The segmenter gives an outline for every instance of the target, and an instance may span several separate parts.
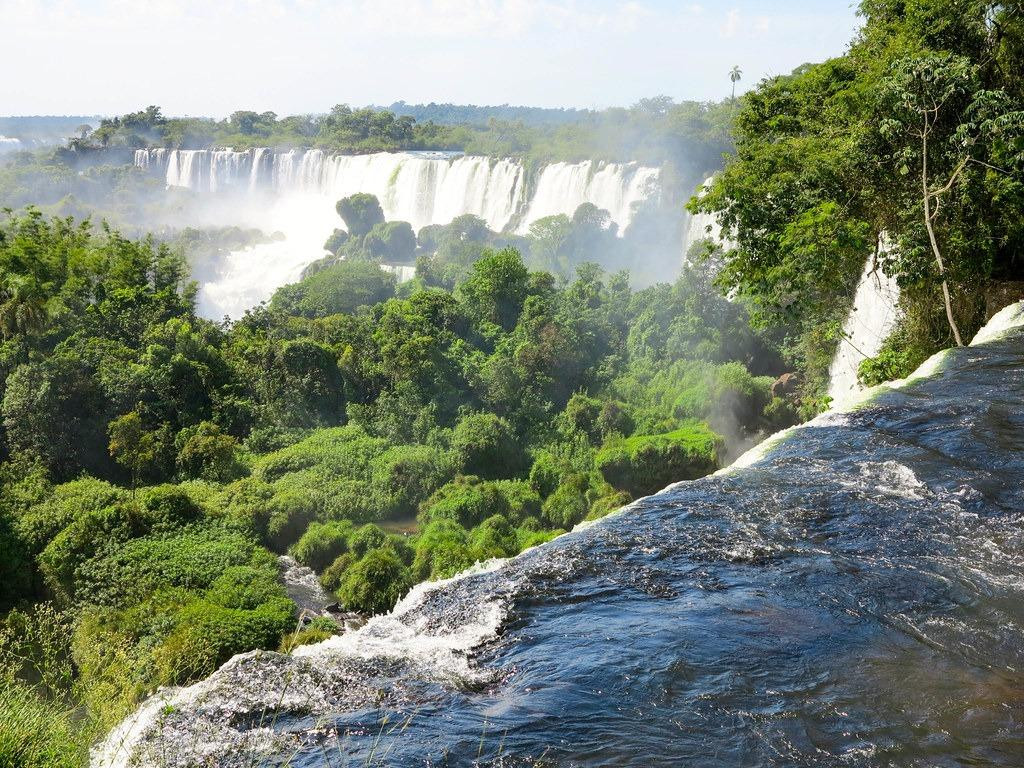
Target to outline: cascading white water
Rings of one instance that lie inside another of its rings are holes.
[[[735,241],[723,235],[723,231],[716,215],[705,213],[690,214],[683,240],[683,265],[689,264],[690,258],[690,249],[694,244],[704,240],[709,240],[727,251],[736,247]],[[710,176],[703,183],[698,193],[698,197],[703,197],[713,184],[714,176]],[[722,266],[717,263],[714,267],[715,271]]]
[[[658,169],[631,164],[598,164],[589,161],[581,163],[555,163],[547,166],[541,171],[536,188],[519,231],[526,233],[531,223],[548,216],[562,214],[571,216],[581,204],[588,202],[608,211],[621,232],[627,228],[633,217],[636,204],[656,194],[660,173]]]
[[[398,284],[408,282],[414,278],[416,269],[414,265],[399,265],[381,264],[379,268],[395,276]]]
[[[445,224],[460,215],[469,213],[483,218],[494,231],[504,231],[526,202],[525,170],[518,161],[436,152],[377,153],[362,155],[330,155],[320,150],[296,150],[281,152],[260,148],[248,151],[147,149],[135,151],[135,166],[164,174],[167,185],[211,192],[269,190],[281,194],[296,192],[320,194],[331,201],[360,192],[374,194],[380,201],[387,219],[407,221],[417,230],[427,224]],[[543,169],[522,221],[523,231],[538,218],[561,213],[571,215],[581,203],[589,202],[608,211],[621,231],[628,227],[638,203],[658,193],[659,169],[632,164],[588,163],[556,163]]]
[[[221,263],[217,278],[200,287],[199,310],[208,317],[237,316],[271,295],[278,286],[298,278],[303,267],[324,255],[322,244],[333,229],[343,226],[334,209],[336,201],[358,192],[376,195],[388,220],[408,221],[416,231],[429,224],[447,224],[459,215],[470,214],[483,218],[493,231],[506,231],[517,219],[524,228],[538,218],[559,213],[572,214],[581,203],[590,202],[608,211],[621,232],[627,228],[639,203],[658,193],[660,170],[633,164],[558,163],[541,171],[536,194],[528,201],[525,167],[517,161],[439,152],[414,152],[334,155],[318,150],[173,150],[160,148],[136,150],[134,165],[164,178],[166,185],[217,194],[217,199],[242,201],[233,209],[245,225],[283,233],[285,239],[233,253]]]
[[[829,384],[828,395],[833,399],[833,406],[842,406],[858,395],[863,389],[857,378],[859,365],[863,360],[877,355],[885,339],[892,333],[900,317],[899,306],[900,291],[896,281],[885,274],[876,257],[872,256],[867,260],[856,290],[854,302],[843,326],[839,344],[829,370]]]

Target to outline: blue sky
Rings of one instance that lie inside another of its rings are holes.
[[[858,22],[850,0],[733,1],[687,0],[245,0],[0,0],[0,114],[119,113],[157,102],[167,113],[223,116],[236,109],[274,110],[280,114],[327,111],[334,103],[444,102],[596,107],[631,104],[641,97],[665,94],[678,99],[717,99],[729,93],[728,70],[735,64],[743,68],[742,90],[764,77],[843,52]]]

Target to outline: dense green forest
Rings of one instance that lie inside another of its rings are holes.
[[[297,611],[278,583],[276,554],[290,553],[313,568],[347,608],[367,613],[386,611],[417,581],[447,577],[479,560],[508,556],[675,481],[712,472],[736,442],[793,421],[798,403],[771,397],[771,384],[782,363],[766,338],[750,330],[743,304],[723,300],[702,268],[689,269],[676,283],[633,292],[625,273],[607,274],[596,265],[578,265],[574,281],[560,284],[547,272],[528,270],[517,251],[480,246],[469,261],[440,249],[429,257],[437,268],[400,287],[373,260],[378,221],[350,201],[342,201],[352,231],[345,260],[328,260],[232,325],[197,318],[188,271],[180,254],[149,239],[131,240],[111,229],[30,212],[9,215],[0,227],[0,414],[2,418],[0,516],[0,600],[8,612],[3,623],[1,716],[23,724],[22,737],[59,742],[56,724],[39,733],[35,716],[66,725],[67,739],[108,727],[157,686],[204,677],[234,653],[319,639],[338,629],[326,620],[296,631]],[[74,729],[59,713],[78,709]]]
[[[900,283],[905,318],[880,355],[863,363],[862,374],[870,384],[907,374],[935,351],[968,340],[985,319],[985,288],[989,279],[1024,279],[1024,17],[1020,4],[962,0],[866,0],[860,5],[865,24],[846,55],[767,80],[745,98],[733,128],[737,149],[707,195],[690,203],[692,209],[718,213],[739,244],[728,256],[720,285],[752,300],[756,322],[793,327],[800,337],[794,354],[821,379],[833,348],[827,338],[841,322],[847,306],[834,298],[848,293],[868,254],[875,253],[881,266]]]

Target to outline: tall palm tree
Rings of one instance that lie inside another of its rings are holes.
[[[0,337],[10,338],[18,334],[33,335],[45,329],[49,319],[45,296],[38,285],[24,278],[10,277],[0,287]]]
[[[736,65],[729,71],[729,76],[732,83],[732,100],[735,101],[735,95],[736,83],[741,80],[742,74],[740,67]]]

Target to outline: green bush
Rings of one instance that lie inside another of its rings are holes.
[[[345,575],[349,568],[357,562],[356,556],[351,552],[345,552],[337,557],[323,572],[320,577],[320,581],[323,587],[328,591],[334,593],[341,587]]]
[[[384,547],[389,543],[389,536],[385,531],[375,524],[366,524],[355,531],[349,538],[349,548],[357,558],[362,558],[371,550]]]
[[[128,500],[130,492],[102,480],[86,477],[57,486],[46,500],[30,507],[18,518],[16,525],[19,536],[33,554],[39,554],[60,531],[88,512],[98,510]]]
[[[9,514],[6,510],[0,508],[0,615],[20,599],[28,595],[32,587],[32,574],[33,562],[28,548],[17,532]]]
[[[320,497],[316,494],[294,490],[283,490],[273,496],[268,505],[269,517],[267,523],[266,543],[275,551],[284,552],[299,538],[308,527],[321,513]]]
[[[276,579],[278,568],[276,558],[244,534],[213,526],[202,528],[194,527],[178,533],[137,538],[104,548],[94,556],[68,563],[74,578],[73,598],[97,604],[124,606],[143,599],[149,594],[164,587],[180,587],[192,590],[205,590],[231,566],[248,566],[265,571]]]
[[[596,499],[591,505],[587,519],[598,519],[612,512],[617,511],[631,502],[632,498],[629,494],[623,491],[613,491]]]
[[[447,481],[452,475],[449,464],[435,448],[422,445],[401,445],[392,447],[371,461],[371,482],[389,501],[388,517],[406,517],[416,513],[417,508],[436,489]]]
[[[656,492],[673,482],[701,477],[717,469],[717,459],[720,439],[704,424],[694,422],[673,432],[656,435],[640,436],[609,442],[596,456],[595,463],[605,480],[614,487],[636,496],[640,496]]]
[[[184,490],[173,485],[161,485],[145,489],[139,497],[152,531],[167,531],[184,526],[202,517],[202,511]]]
[[[175,617],[175,627],[152,654],[157,677],[161,684],[182,684],[209,675],[235,654],[259,648],[270,650],[277,648],[283,635],[294,626],[295,605],[285,597],[271,599],[252,610],[232,609],[203,600],[198,600],[183,607]]]
[[[464,527],[454,520],[441,518],[433,521],[426,525],[417,539],[412,570],[413,575],[417,581],[449,578],[473,564],[468,548],[468,535]]]
[[[577,524],[586,518],[589,512],[589,506],[586,495],[589,484],[589,478],[581,473],[568,476],[545,501],[542,508],[542,516],[552,527],[570,530]]]
[[[351,313],[361,306],[373,305],[387,300],[393,296],[396,280],[394,276],[382,270],[377,264],[365,261],[343,260],[312,274],[300,282],[284,286],[277,290],[271,300],[271,307],[292,315],[320,318],[341,313]]]
[[[254,610],[263,604],[284,597],[285,593],[276,573],[265,567],[261,568],[244,565],[227,567],[212,583],[205,593],[203,598],[212,603],[226,608]]]
[[[218,425],[208,421],[204,421],[197,425],[181,430],[175,439],[177,454],[176,464],[180,473],[186,477],[199,478],[215,481],[228,481],[244,474],[244,469],[236,458],[238,443],[233,436],[223,433]]]
[[[297,561],[320,573],[341,555],[348,550],[348,542],[354,531],[352,523],[346,520],[323,523],[314,522],[291,548],[290,553]]]
[[[492,514],[504,512],[508,507],[508,502],[496,484],[489,482],[483,482],[476,476],[459,476],[453,481],[441,487],[427,500],[420,507],[419,521],[424,525],[437,520],[451,520],[468,529],[477,525]]]
[[[483,561],[493,558],[511,557],[519,552],[519,544],[516,530],[504,515],[495,515],[488,518],[470,532],[469,541],[470,557],[475,560]]]
[[[390,611],[401,597],[410,589],[413,584],[411,573],[391,547],[387,546],[368,551],[365,556],[347,570],[338,594],[346,608],[371,615]]]
[[[539,494],[532,488],[530,483],[524,480],[500,480],[492,482],[494,487],[504,499],[504,509],[494,509],[493,513],[502,513],[515,525],[521,524],[523,520],[539,515],[541,511],[541,499]]]
[[[38,563],[48,586],[57,593],[68,599],[73,599],[82,585],[79,567],[104,549],[115,549],[132,539],[146,534],[149,530],[150,520],[136,504],[122,502],[100,509],[89,511],[76,519],[57,535],[46,547],[39,556]]]
[[[523,456],[518,439],[507,421],[491,413],[472,413],[461,418],[456,425],[452,437],[452,449],[463,472],[486,478],[513,477],[522,469]]]

